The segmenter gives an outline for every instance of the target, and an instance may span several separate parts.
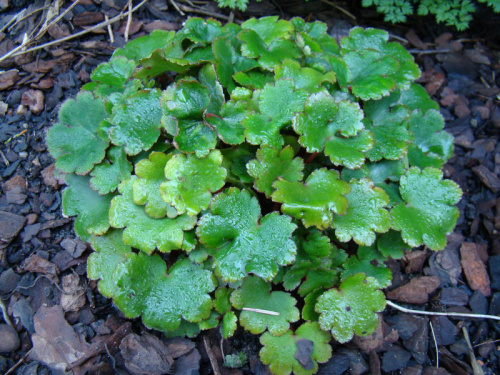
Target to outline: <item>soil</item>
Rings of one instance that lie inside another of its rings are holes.
[[[354,25],[383,28],[411,51],[423,71],[419,81],[440,105],[449,132],[455,136],[455,154],[444,167],[445,176],[459,184],[465,194],[459,204],[460,218],[445,250],[437,253],[422,247],[409,253],[402,260],[388,262],[395,278],[385,294],[395,303],[419,310],[500,315],[500,146],[498,139],[500,132],[500,58],[498,16],[481,8],[469,30],[461,33],[434,23],[432,19],[416,18],[403,25],[388,24],[355,1],[339,2],[336,8],[320,1],[251,2],[247,12],[219,10],[213,2],[179,3],[151,0],[134,13],[128,28],[126,19],[111,26],[113,42],[105,29],[0,62],[0,185],[0,291],[4,321],[0,326],[0,372],[7,374],[127,374],[131,373],[158,374],[269,374],[269,370],[258,359],[259,343],[257,337],[240,330],[230,340],[222,340],[217,330],[211,330],[194,339],[170,338],[146,329],[139,320],[127,320],[97,291],[96,282],[86,279],[86,259],[92,250],[77,238],[72,229],[72,219],[63,217],[61,211],[61,193],[65,184],[56,171],[44,141],[46,130],[54,123],[61,102],[77,93],[97,64],[109,58],[115,48],[124,45],[127,35],[134,38],[158,28],[177,31],[188,16],[212,16],[224,21],[229,17],[239,22],[253,16],[277,14],[285,18],[298,15],[307,19],[326,21],[332,36],[341,37]],[[500,325],[494,320],[408,314],[389,307],[380,317],[380,326],[373,335],[341,345],[332,341],[333,357],[328,363],[320,365],[319,374],[499,374]],[[127,0],[82,0],[38,41],[43,43],[60,39],[120,14],[126,8]],[[15,14],[26,9],[26,17],[0,35],[0,56],[22,42],[23,35],[37,27],[43,11],[30,15],[31,11],[41,8],[43,2],[12,1],[0,16],[0,25],[4,25]],[[236,363],[240,352],[247,356],[239,368],[229,368],[228,354]],[[350,11],[357,19],[348,18],[343,10]]]

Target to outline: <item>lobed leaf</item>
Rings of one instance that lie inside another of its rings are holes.
[[[280,315],[271,315],[245,310],[240,313],[239,320],[242,327],[254,334],[258,334],[263,332],[267,329],[273,336],[279,336],[285,333],[289,328],[291,323],[297,321],[300,317],[299,310],[295,307],[296,301],[289,293],[278,291],[271,292],[271,285],[260,278],[255,276],[250,276],[245,279],[240,287],[233,292],[230,299],[233,306],[238,309],[251,308],[276,312]]]
[[[102,84],[106,84],[112,86],[122,87],[125,83],[132,75],[134,71],[136,66],[135,62],[124,57],[111,58],[110,62],[103,63],[97,66],[91,75],[91,79]]]
[[[189,322],[199,322],[209,317],[212,307],[212,302],[209,293],[215,289],[215,281],[210,271],[204,269],[200,266],[192,263],[186,259],[178,261],[167,270],[167,266],[160,256],[155,254],[150,256],[143,253],[132,253],[128,255],[127,260],[119,265],[115,272],[118,289],[114,299],[115,304],[130,318],[142,315],[143,321],[147,327],[166,331],[172,331],[178,329],[182,318]]]
[[[346,214],[337,217],[333,224],[336,235],[341,242],[348,242],[351,238],[357,243],[363,245],[370,245],[375,241],[376,237],[375,232],[383,233],[388,231],[391,226],[391,218],[389,213],[385,208],[389,203],[389,198],[383,189],[377,187],[368,179],[364,178],[360,180],[351,180],[350,184],[351,190],[346,196],[348,202]]]
[[[412,247],[424,244],[432,250],[442,250],[446,244],[446,237],[454,228],[459,215],[458,209],[454,205],[460,200],[462,193],[457,184],[450,180],[443,180],[443,175],[441,171],[431,167],[421,170],[416,167],[411,167],[400,179],[400,192],[404,202],[394,207],[391,211],[393,219],[393,228],[401,232],[403,240]]]
[[[320,152],[325,150],[325,154],[329,156],[333,163],[337,165],[344,165],[349,168],[359,168],[364,162],[364,153],[374,146],[371,134],[363,130],[364,126],[362,122],[363,114],[358,104],[346,101],[337,102],[328,92],[323,91],[310,96],[306,102],[304,112],[297,115],[293,118],[293,128],[300,135],[299,140],[300,144],[306,148],[308,152]]]
[[[105,151],[109,144],[109,140],[100,136],[98,130],[101,122],[108,117],[103,100],[94,97],[92,93],[88,92],[82,92],[74,99],[68,99],[62,106],[59,112],[59,122],[52,126],[48,132],[46,140],[50,154],[56,159],[56,167],[60,170],[66,173],[76,173],[82,175],[89,173],[95,165],[101,162],[105,156]]]
[[[254,185],[255,189],[263,193],[269,198],[274,190],[272,185],[276,180],[280,179],[292,182],[297,182],[303,178],[302,170],[304,165],[302,158],[294,158],[294,152],[292,148],[288,146],[281,150],[276,149],[268,146],[262,146],[257,152],[257,158],[250,161],[247,165],[248,173],[255,178]]]
[[[208,207],[213,193],[224,186],[227,173],[226,169],[221,167],[222,161],[222,153],[218,150],[214,150],[207,155],[203,160],[193,155],[178,154],[171,157],[166,164],[165,169],[165,176],[167,180],[160,185],[160,193],[163,200],[175,207],[178,213],[182,214],[186,212],[189,216],[194,216]]]
[[[91,245],[95,252],[89,255],[87,263],[87,274],[90,279],[99,280],[98,286],[101,294],[108,298],[113,297],[117,289],[115,279],[113,278],[114,272],[118,265],[124,262],[132,251],[130,247],[122,243],[122,230],[110,229],[104,235],[96,236],[92,236],[91,241]]]
[[[132,175],[132,178],[121,183],[119,187],[120,195],[113,198],[109,212],[109,221],[114,228],[126,228],[123,232],[123,243],[141,250],[150,255],[156,248],[162,252],[168,252],[181,248],[185,239],[184,231],[188,231],[194,227],[196,223],[196,217],[185,215],[181,215],[174,218],[170,218],[154,219],[147,215],[143,207],[135,204],[133,200],[133,185],[138,178]]]
[[[84,240],[90,239],[90,234],[101,235],[107,232],[110,226],[110,222],[108,218],[109,208],[113,195],[100,195],[92,189],[89,184],[90,176],[80,176],[69,173],[66,177],[66,182],[68,186],[63,192],[62,196],[63,214],[69,216],[76,216],[74,225],[75,233]]]
[[[120,183],[124,180],[128,179],[131,175],[132,170],[132,166],[128,161],[125,152],[120,147],[112,147],[107,151],[108,158],[110,162],[104,162],[94,167],[90,174],[92,177],[90,180],[90,186],[101,195],[104,195],[115,191]]]
[[[276,190],[272,195],[273,200],[283,204],[281,208],[282,212],[293,217],[301,220],[305,227],[315,226],[320,229],[328,228],[333,222],[334,213],[341,214],[345,213],[347,209],[347,200],[345,196],[350,190],[349,185],[340,179],[337,171],[329,170],[322,168],[311,173],[304,184],[299,182],[290,182],[283,180],[276,181],[273,186]]]
[[[224,280],[233,282],[243,279],[248,273],[252,273],[266,280],[270,280],[277,274],[280,267],[289,264],[294,260],[296,252],[296,246],[290,236],[296,227],[291,221],[289,217],[280,215],[276,212],[271,213],[260,219],[261,213],[259,205],[256,198],[252,198],[247,191],[231,188],[225,193],[221,193],[213,198],[210,207],[210,212],[203,215],[198,224],[197,233],[201,242],[208,247],[217,249],[213,265],[218,276]]]
[[[376,328],[378,324],[378,318],[375,313],[381,311],[385,308],[385,301],[384,294],[378,290],[378,282],[374,279],[359,273],[354,275],[347,277],[338,288],[329,290],[322,294],[318,299],[315,310],[320,314],[319,323],[322,329],[327,330],[331,330],[332,335],[338,342],[343,343],[350,341],[354,334],[361,336],[366,336],[372,333]]]
[[[262,362],[268,365],[273,374],[280,375],[287,375],[291,373],[298,375],[307,375],[316,373],[318,370],[318,363],[325,363],[330,359],[332,352],[331,346],[329,345],[330,337],[327,332],[322,331],[317,322],[306,322],[299,327],[295,332],[287,331],[284,335],[277,337],[266,332],[261,336],[260,341],[263,346],[259,354]],[[305,353],[300,353],[300,347],[313,347]]]
[[[133,202],[138,205],[143,205],[147,215],[153,218],[159,219],[167,216],[171,218],[177,217],[178,213],[174,207],[163,200],[160,193],[160,186],[166,179],[164,174],[164,170],[167,163],[172,157],[172,154],[166,154],[162,152],[151,152],[148,158],[140,160],[135,166],[135,173],[138,178],[134,180],[132,187]]]
[[[162,93],[157,89],[152,89],[148,90],[142,90],[126,98],[123,104],[113,107],[113,112],[110,119],[110,126],[107,131],[112,143],[118,146],[123,146],[125,151],[129,155],[136,155],[142,151],[150,149],[157,140],[160,134],[161,121],[161,111],[159,99]]]

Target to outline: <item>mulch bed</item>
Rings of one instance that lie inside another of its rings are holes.
[[[444,168],[445,175],[459,184],[465,194],[459,204],[460,220],[444,251],[436,253],[424,248],[410,252],[403,260],[388,262],[394,276],[392,285],[386,292],[388,299],[410,308],[431,311],[500,315],[500,146],[498,139],[500,132],[500,51],[495,28],[484,35],[474,25],[468,33],[458,33],[419,19],[410,26],[392,26],[370,18],[350,1],[344,6],[358,17],[357,22],[321,2],[271,2],[251,3],[247,13],[220,11],[213,2],[180,3],[150,0],[134,13],[127,23],[127,0],[82,0],[56,24],[39,37],[38,45],[64,38],[123,14],[123,20],[68,41],[0,61],[0,185],[0,292],[4,322],[0,327],[0,372],[11,374],[59,374],[65,371],[76,374],[159,374],[169,372],[176,374],[270,374],[257,358],[260,345],[256,337],[239,330],[231,340],[222,340],[216,329],[204,333],[196,339],[170,338],[146,329],[139,320],[127,321],[86,277],[86,259],[92,250],[74,235],[71,219],[61,215],[61,192],[64,187],[63,179],[57,172],[44,142],[45,131],[55,122],[60,102],[75,95],[97,65],[109,58],[115,48],[123,45],[128,37],[134,38],[156,29],[177,30],[188,16],[212,16],[224,21],[230,18],[240,21],[252,16],[279,14],[286,17],[298,14],[308,19],[326,21],[333,36],[343,36],[352,25],[383,27],[413,53],[423,73],[419,81],[440,105],[449,132],[455,136],[455,154]],[[495,374],[500,367],[500,326],[497,321],[408,314],[388,307],[381,317],[379,327],[373,335],[342,345],[332,342],[333,358],[320,367],[320,374]],[[22,42],[24,34],[36,29],[46,10],[29,15],[44,4],[17,0],[0,15],[0,27],[23,9],[26,17],[0,32],[0,57]],[[248,359],[240,369],[229,369],[223,355],[244,353]]]

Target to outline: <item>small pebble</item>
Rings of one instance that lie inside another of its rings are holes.
[[[0,341],[0,353],[4,353],[16,351],[20,344],[19,338],[15,329],[10,326],[6,324],[0,324],[0,337],[2,338]]]
[[[18,153],[19,157],[24,159],[28,157],[28,153],[24,151]]]

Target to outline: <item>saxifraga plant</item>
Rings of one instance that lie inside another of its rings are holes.
[[[260,359],[276,374],[311,374],[331,357],[330,339],[342,343],[372,333],[378,324],[377,313],[385,308],[383,289],[391,284],[391,271],[383,264],[388,258],[400,259],[406,250],[420,245],[439,251],[456,224],[461,190],[453,181],[443,179],[441,167],[452,154],[452,137],[443,130],[444,122],[437,105],[419,85],[413,83],[420,73],[410,54],[400,44],[389,42],[386,31],[356,28],[339,45],[327,34],[325,23],[307,23],[297,17],[289,21],[268,17],[222,26],[217,21],[191,18],[179,32],[155,31],[116,50],[109,62],[98,65],[76,99],[68,99],[59,110],[59,122],[48,131],[47,144],[59,170],[67,173],[63,201],[64,215],[75,216],[75,232],[96,250],[88,259],[88,276],[99,280],[99,290],[130,318],[141,316],[145,325],[171,335],[195,336],[200,331],[219,326],[224,339],[232,336],[238,325],[261,337]],[[309,348],[309,359],[299,362],[296,355],[299,346]],[[271,315],[250,310],[255,309],[275,313]]]

